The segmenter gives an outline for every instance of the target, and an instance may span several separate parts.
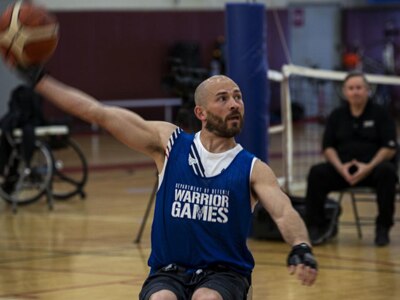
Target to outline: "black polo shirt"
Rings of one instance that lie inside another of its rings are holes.
[[[380,148],[384,147],[397,149],[397,143],[396,126],[394,121],[383,107],[370,101],[366,105],[363,113],[358,117],[352,116],[349,106],[347,102],[342,106],[334,110],[330,115],[327,122],[323,138],[323,142],[322,146],[324,150],[329,147],[333,147],[337,152],[342,162],[346,162],[355,159],[364,162],[369,162],[375,155]]]

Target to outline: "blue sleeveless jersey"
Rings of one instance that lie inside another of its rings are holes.
[[[193,271],[197,269],[215,265],[225,265],[247,276],[251,274],[254,264],[254,260],[247,246],[246,242],[251,224],[252,214],[250,199],[250,173],[254,155],[244,150],[238,153],[229,166],[218,175],[213,177],[201,177],[196,175],[189,163],[189,153],[195,136],[187,134],[178,129],[175,133],[180,132],[173,144],[165,167],[163,180],[157,193],[151,238],[152,246],[152,251],[148,262],[152,272],[173,263]]]

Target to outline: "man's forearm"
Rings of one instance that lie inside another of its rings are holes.
[[[326,160],[334,166],[336,170],[340,171],[340,169],[342,165],[343,164],[338,155],[336,150],[334,148],[330,147],[328,148],[326,148],[323,153]]]
[[[380,149],[368,164],[369,165],[371,169],[375,168],[378,164],[384,161],[388,161],[392,159],[395,155],[396,154],[396,150],[395,149],[387,148],[386,147]]]
[[[284,239],[288,244],[292,246],[297,245],[301,243],[305,243],[311,245],[309,240],[308,233],[307,229],[302,219],[298,213],[292,208],[286,212],[282,217],[276,220],[277,225]]]
[[[91,123],[96,123],[96,117],[92,112],[101,104],[94,99],[94,98],[79,90],[66,85],[47,75],[45,75],[42,80],[39,81],[35,87],[35,91],[42,95],[47,100],[52,103],[65,112]]]

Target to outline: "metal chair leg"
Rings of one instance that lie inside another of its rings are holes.
[[[342,201],[344,194],[344,192],[340,192],[340,193],[338,201],[339,206],[341,206]]]
[[[47,201],[48,208],[51,212],[54,208],[54,200],[52,192],[52,181],[51,183],[50,181],[49,186],[46,187],[46,191],[45,193]]]
[[[18,210],[18,204],[16,200],[13,200],[12,203],[12,210],[13,214],[17,214]]]
[[[158,180],[156,180],[151,194],[146,208],[145,213],[142,220],[141,225],[139,229],[135,241],[134,239],[134,243],[140,243],[141,238],[147,221],[148,217],[150,213],[151,208],[155,199],[156,192],[158,187]]]
[[[359,215],[356,203],[356,199],[354,193],[352,192],[350,192],[352,205],[353,209],[354,216],[357,229],[359,239],[362,239],[362,235],[361,224]]]

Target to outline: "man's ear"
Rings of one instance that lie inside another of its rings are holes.
[[[195,106],[194,111],[195,116],[201,121],[205,121],[206,119],[206,114],[203,108],[204,107],[199,106]]]

